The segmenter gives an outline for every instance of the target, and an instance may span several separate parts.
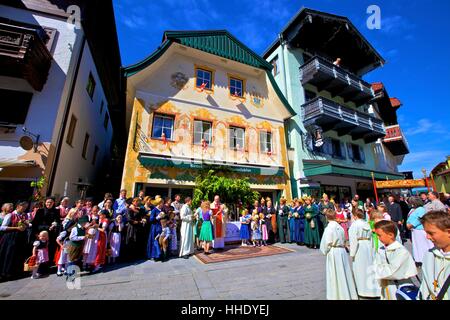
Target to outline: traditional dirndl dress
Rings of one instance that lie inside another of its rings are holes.
[[[241,224],[240,229],[240,239],[242,240],[246,240],[250,239],[249,226],[246,222],[246,217],[241,217],[240,220]]]
[[[263,241],[267,241],[268,239],[268,232],[267,228],[266,221],[261,221],[260,229],[261,233],[261,238]]]
[[[259,227],[257,223],[253,221],[252,224],[252,240],[261,240],[261,232]]]
[[[110,240],[111,256],[112,257],[114,258],[119,257],[120,253],[121,241],[121,232],[119,231],[119,227],[116,222],[112,222],[110,230],[111,234]]]
[[[210,219],[212,214],[211,211],[209,211],[205,213],[202,212],[202,220],[203,220],[201,228],[200,233],[199,239],[202,241],[211,242],[213,239],[213,234],[212,227]]]
[[[38,240],[33,243],[33,246],[37,248],[37,254],[36,263],[39,264],[49,262],[48,247],[48,242],[46,241],[42,241]]]
[[[177,251],[178,247],[177,243],[177,239],[176,224],[173,224],[176,226],[173,228],[171,228],[170,243],[170,250],[173,251]]]

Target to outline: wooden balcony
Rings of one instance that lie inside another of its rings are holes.
[[[394,125],[386,127],[386,135],[383,140],[384,145],[389,149],[391,153],[395,156],[405,155],[409,153],[409,146],[405,137],[399,125]]]
[[[301,81],[302,85],[310,84],[316,87],[319,92],[324,90],[330,92],[333,97],[338,96],[342,97],[345,102],[350,101],[354,102],[358,106],[368,102],[375,96],[370,84],[361,79],[355,75],[336,65],[320,57],[315,56],[300,67]]]
[[[0,75],[5,76],[25,79],[36,91],[41,91],[46,82],[51,64],[52,57],[45,43],[48,37],[45,31],[38,27],[35,29],[28,26],[23,26],[4,23],[0,23]]]
[[[377,139],[385,136],[385,132],[382,121],[362,112],[348,108],[322,97],[318,97],[308,102],[302,106],[304,123],[306,127],[313,125],[317,125],[321,127],[324,132],[334,130],[341,136],[348,134],[351,135],[354,140],[360,139],[364,139],[366,143],[375,142]]]

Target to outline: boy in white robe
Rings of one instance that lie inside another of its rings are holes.
[[[375,223],[375,231],[378,236],[379,240],[382,244],[377,252],[375,262],[375,270],[376,278],[379,282],[381,287],[381,296],[382,300],[397,300],[396,296],[397,286],[407,283],[411,283],[413,282],[409,279],[417,275],[417,269],[411,255],[407,249],[400,243],[396,239],[397,228],[394,222],[385,220]]]
[[[350,269],[350,265],[345,247],[345,233],[343,228],[335,221],[336,215],[334,210],[328,209],[326,212],[326,216],[328,220],[328,224],[324,231],[321,242],[320,249],[323,254],[327,256],[326,265],[327,300],[358,300],[358,296],[356,290],[352,274]]]
[[[450,215],[443,211],[431,211],[423,216],[421,220],[428,239],[432,241],[435,247],[430,250],[424,255],[422,269],[423,274],[418,299],[429,300],[435,300],[442,294],[442,300],[450,300],[449,290],[445,291],[443,288],[445,281],[450,277]]]
[[[352,259],[352,267],[357,291],[359,296],[362,297],[373,298],[380,297],[380,287],[375,277],[374,266],[373,268],[374,257],[371,239],[372,241],[372,231],[369,223],[364,220],[365,213],[359,208],[354,216],[355,220],[352,224],[349,230],[350,252],[350,256]]]

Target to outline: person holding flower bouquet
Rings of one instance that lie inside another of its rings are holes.
[[[304,237],[305,243],[308,248],[315,249],[319,249],[320,243],[320,238],[318,226],[318,221],[317,221],[319,213],[318,211],[318,207],[312,204],[312,200],[309,196],[304,198],[305,204],[304,210],[305,212],[305,226]]]
[[[261,212],[260,214],[259,212],[259,220],[261,236],[261,241],[263,246],[267,246],[268,234],[267,224],[270,222],[265,219],[265,215]]]
[[[198,207],[194,214],[195,225],[194,228],[194,237],[196,245],[196,250],[199,251],[203,249],[199,238],[202,224],[202,212],[201,207]]]
[[[261,246],[261,232],[260,228],[259,215],[256,210],[253,211],[251,226],[252,234],[252,239],[253,245],[254,247],[259,246],[257,247]]]

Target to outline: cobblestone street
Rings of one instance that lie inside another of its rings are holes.
[[[65,277],[59,278],[53,274],[49,277],[33,281],[29,277],[19,280],[0,284],[0,300],[11,299],[27,300],[32,299],[113,299],[125,300],[204,299],[267,299],[282,300],[289,299],[310,300],[325,299],[325,258],[319,251],[288,244],[284,246],[296,251],[291,253],[233,261],[221,263],[203,264],[193,257],[187,260],[183,259],[172,259],[165,263],[148,261],[144,261],[133,264],[118,264],[114,267],[108,267],[105,272],[93,275],[81,276],[80,289],[69,289],[65,281]]]

